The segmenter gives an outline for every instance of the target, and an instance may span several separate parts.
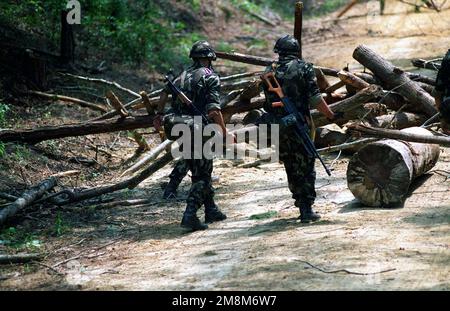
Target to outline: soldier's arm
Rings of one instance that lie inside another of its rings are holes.
[[[326,119],[333,120],[335,117],[335,115],[328,106],[324,99],[323,99],[319,88],[315,79],[315,73],[312,65],[308,63],[306,69],[304,73],[307,86],[307,96],[309,105],[312,109],[316,109],[320,112],[328,118]]]
[[[222,113],[221,114],[220,95],[220,78],[216,75],[211,75],[207,77],[206,76],[205,81],[207,90],[206,99],[206,110],[209,118],[221,128],[222,134],[225,138],[228,134],[225,125]],[[235,137],[233,135],[234,141],[236,141]]]

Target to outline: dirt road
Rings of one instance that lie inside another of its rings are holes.
[[[155,203],[139,206],[74,210],[80,219],[66,240],[55,242],[49,255],[44,262],[63,275],[56,275],[54,271],[42,268],[35,272],[0,282],[2,288],[48,289],[179,290],[422,290],[450,290],[450,180],[445,177],[450,167],[450,148],[442,150],[439,163],[431,173],[416,182],[402,209],[374,209],[360,206],[347,188],[345,175],[349,158],[343,156],[336,160],[332,177],[327,177],[320,165],[316,164],[318,173],[316,210],[324,217],[319,223],[305,225],[298,222],[298,210],[293,207],[282,164],[269,164],[256,168],[244,169],[229,161],[215,161],[215,173],[221,180],[215,184],[218,203],[229,218],[225,221],[211,225],[209,231],[186,233],[178,226],[185,206],[183,202],[162,202],[160,184],[167,179],[170,168],[165,168],[141,185],[138,190],[122,194],[122,198],[152,198]],[[361,4],[349,11],[348,17],[336,23],[330,20],[306,22],[305,56],[319,65],[341,67],[352,61],[351,53],[358,44],[367,44],[389,59],[399,61],[415,57],[432,57],[443,54],[449,46],[450,24],[450,9],[440,13],[400,14],[406,7],[389,1],[385,16],[372,16],[369,23],[361,23],[367,16],[353,17],[367,13],[367,5]],[[190,184],[187,180],[181,185],[180,194],[185,196]],[[275,33],[284,33],[290,27],[283,25]],[[328,164],[335,160],[336,154],[325,158]]]

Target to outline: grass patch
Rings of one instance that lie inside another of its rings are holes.
[[[18,250],[23,250],[36,251],[42,247],[42,243],[37,237],[37,236],[25,230],[23,230],[13,227],[3,229],[0,233],[0,244],[4,245],[11,248]]]
[[[273,218],[277,216],[278,214],[278,212],[276,211],[269,211],[264,213],[252,215],[248,218],[251,220],[261,220]]]

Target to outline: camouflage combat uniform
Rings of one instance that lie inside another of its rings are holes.
[[[438,72],[435,89],[435,97],[439,97],[442,101],[440,108],[441,117],[444,124],[446,128],[450,129],[450,50],[448,50],[442,62],[440,70]]]
[[[171,174],[171,178],[179,184],[190,169],[192,176],[192,184],[188,195],[186,210],[183,217],[182,226],[191,228],[193,230],[206,229],[207,226],[200,224],[196,214],[197,211],[204,203],[205,207],[205,223],[226,219],[226,216],[220,212],[214,201],[214,191],[211,178],[213,167],[213,159],[207,159],[202,155],[202,159],[194,159],[194,143],[192,143],[191,155],[190,159],[183,159],[178,162]],[[207,68],[201,66],[199,62],[195,61],[193,65],[184,71],[176,83],[186,96],[192,100],[192,105],[195,105],[196,109],[188,106],[177,99],[172,102],[172,113],[182,115],[201,116],[204,121],[203,126],[207,124],[205,119],[210,110],[220,110],[220,80],[211,67]]]
[[[270,104],[280,100],[274,93],[266,91],[268,87],[264,86],[264,90],[266,95],[266,102],[264,109],[270,114],[273,123],[280,123],[280,140],[279,144],[280,158],[284,165],[286,170],[289,186],[295,200],[295,205],[300,208],[302,204],[313,205],[316,197],[315,186],[316,174],[314,166],[316,158],[308,157],[300,139],[295,135],[293,126],[286,128],[282,126],[281,118],[288,115],[283,108],[275,108]],[[296,105],[299,112],[309,117],[309,112],[310,108],[315,108],[321,98],[321,94],[319,89],[315,80],[315,73],[312,65],[301,60],[297,57],[293,55],[280,56],[279,60],[275,66],[275,75],[282,88],[285,95]],[[272,65],[266,69],[267,72],[273,70]]]
[[[176,195],[176,191],[178,187],[184,178],[188,173],[189,169],[189,167],[187,163],[184,159],[180,159],[175,165],[172,171],[169,176],[170,179],[168,184],[165,189],[164,194],[164,198],[169,198],[173,196],[175,197]]]

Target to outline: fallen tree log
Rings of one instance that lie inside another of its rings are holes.
[[[341,120],[337,120],[338,124],[342,124],[349,120],[347,116],[349,111],[353,110],[360,106],[373,100],[379,96],[382,90],[380,86],[372,85],[362,90],[353,96],[336,103],[329,106],[333,112],[343,112],[344,116]],[[311,111],[311,115],[313,119],[316,126],[318,127],[326,125],[330,123],[326,117],[321,114],[318,110],[315,109]]]
[[[392,115],[385,115],[379,116],[374,118],[374,123],[370,125],[382,128],[386,128],[391,127],[394,129],[401,129],[418,126],[422,125],[427,119],[426,115],[420,114],[416,114],[408,112],[399,112]]]
[[[435,62],[436,60],[427,61],[422,59],[413,59],[411,62],[415,67],[428,69],[437,71],[441,68],[441,64]]]
[[[275,60],[268,58],[249,55],[238,53],[234,53],[216,52],[217,58],[225,59],[237,62],[261,66],[269,66],[277,60]],[[335,69],[318,66],[313,66],[316,71],[320,69],[325,75],[337,77],[339,70]]]
[[[369,87],[370,84],[361,78],[347,71],[340,71],[338,74],[339,79],[347,85],[349,85],[354,88],[358,91],[365,88]]]
[[[53,94],[50,94],[38,91],[29,91],[25,94],[38,96],[44,98],[55,101],[59,101],[78,104],[79,105],[83,107],[89,108],[93,110],[99,111],[104,113],[108,111],[105,107],[92,103],[76,98],[65,96]]]
[[[438,144],[446,147],[450,147],[450,138],[442,136],[425,135],[419,132],[415,133],[408,132],[403,130],[402,131],[398,130],[384,129],[372,127],[361,125],[353,125],[348,127],[352,131],[363,134],[364,136],[393,139],[402,140],[410,142],[413,142],[429,144]]]
[[[261,97],[252,98],[251,100],[234,100],[229,104],[222,108],[222,112],[225,122],[228,122],[234,114],[239,113],[247,112],[255,109],[259,109],[263,107],[265,101],[265,97],[261,95]]]
[[[157,158],[160,154],[169,148],[173,143],[173,141],[167,140],[165,140],[165,141],[155,148],[150,151],[145,155],[137,162],[132,166],[123,172],[120,177],[122,177],[133,173],[137,171],[142,167],[146,165]]]
[[[428,84],[434,86],[436,85],[436,80],[426,76],[420,74],[414,73],[406,72],[406,75],[412,80],[416,82],[420,82]]]
[[[100,121],[88,122],[76,124],[68,124],[57,126],[50,126],[33,129],[15,130],[4,129],[6,130],[0,130],[0,141],[5,142],[18,142],[34,144],[47,140],[86,135],[113,132],[128,130],[133,130],[141,128],[152,127],[153,125],[153,116],[137,116],[135,117],[119,118]]]
[[[435,104],[434,99],[414,82],[401,70],[364,45],[360,45],[354,50],[353,57],[363,65],[371,70],[382,82],[388,89],[394,89],[399,93],[405,97],[408,101],[417,106],[428,116],[434,115],[437,111]]]
[[[315,141],[314,142],[316,148],[323,148],[331,146],[340,145],[346,142],[350,138],[350,134],[348,134],[336,124],[332,124],[321,127],[316,129]]]
[[[394,140],[385,140],[372,143],[362,148],[353,156],[348,165],[347,175],[348,187],[356,198],[366,205],[376,207],[390,207],[402,203],[413,180],[434,167],[439,157],[440,149],[438,145],[425,144],[421,143],[406,143]],[[422,128],[415,127],[402,130],[401,133],[406,136],[413,135],[423,136],[433,138],[433,135],[428,131]]]
[[[4,224],[8,218],[12,217],[18,212],[27,206],[31,204],[37,199],[41,197],[44,193],[55,187],[57,183],[57,178],[52,177],[45,180],[36,186],[31,188],[23,193],[20,198],[8,205],[4,208],[0,210],[0,225]]]
[[[16,254],[12,255],[0,254],[0,264],[1,264],[24,263],[32,261],[41,260],[42,258],[42,254],[38,254],[34,253],[36,254]]]

